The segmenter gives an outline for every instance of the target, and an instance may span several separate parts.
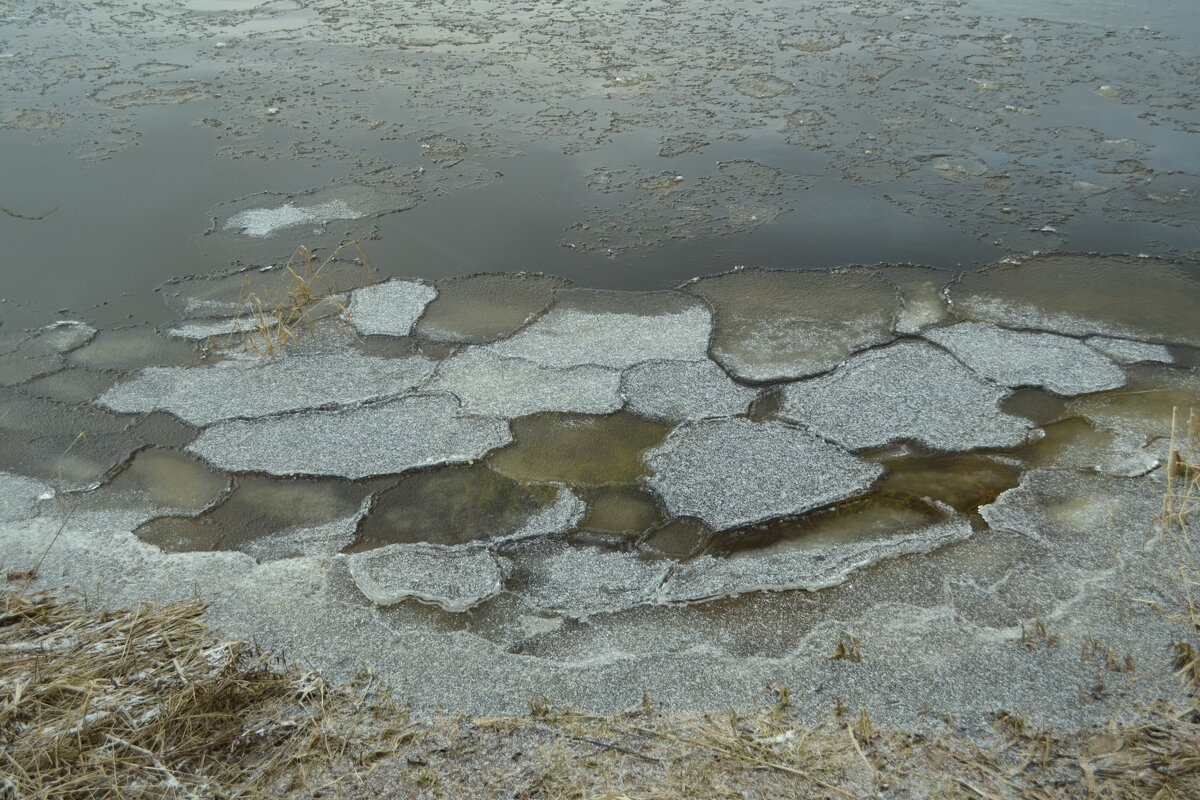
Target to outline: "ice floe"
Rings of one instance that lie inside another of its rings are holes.
[[[703,303],[684,294],[671,292],[641,294],[595,290],[571,290],[562,293],[558,302],[543,316],[508,339],[486,346],[498,355],[522,358],[560,368],[587,364],[621,369],[652,359],[696,361],[705,359],[712,324],[711,313]]]
[[[1103,336],[1090,336],[1085,340],[1087,344],[1103,353],[1119,363],[1125,364],[1143,362],[1173,363],[1174,359],[1167,346]]]
[[[408,336],[428,303],[438,295],[434,288],[422,282],[393,279],[385,282],[357,289],[352,293],[349,308],[349,318],[360,333],[399,336]]]
[[[201,426],[232,418],[254,418],[287,411],[344,405],[399,395],[419,385],[432,371],[435,363],[419,355],[401,358],[377,358],[346,351],[326,353],[295,354],[265,362],[252,358],[231,359],[197,367],[149,367],[104,392],[96,401],[100,405],[121,412],[146,412],[157,409],[167,411],[189,423]]]
[[[634,365],[623,373],[620,387],[630,411],[650,418],[671,421],[696,420],[711,417],[732,416],[744,413],[757,395],[755,390],[737,384],[716,364],[708,360],[691,362],[667,361],[656,360]]]
[[[352,208],[343,200],[337,199],[308,206],[298,206],[288,203],[272,208],[256,208],[246,209],[235,214],[224,223],[224,230],[235,230],[245,235],[259,238],[272,236],[279,231],[301,225],[323,225],[334,220],[349,220],[362,218],[365,214]]]
[[[781,417],[803,424],[815,432],[855,451],[903,440],[914,440],[939,450],[968,450],[987,447],[1016,447],[1030,438],[1031,422],[1002,412],[998,406],[1009,392],[981,378],[944,350],[922,342],[903,342],[857,355],[827,376],[787,385],[782,391]]]
[[[281,475],[335,475],[353,478],[395,473],[436,464],[471,461],[512,440],[506,421],[462,414],[457,399],[448,394],[421,394],[359,407],[330,411],[303,412],[251,421],[233,420],[216,424],[202,432],[188,449],[219,468],[232,471],[258,471]]]
[[[713,358],[737,378],[759,382],[804,377],[829,370],[854,352],[893,339],[892,324],[902,305],[898,289],[873,272],[862,270],[836,271],[744,269],[695,280],[683,288],[707,300],[716,311],[712,348]]]
[[[643,560],[635,553],[576,546],[563,542],[535,542],[513,554],[514,564],[510,589],[541,612],[582,619],[598,614],[613,613],[648,603],[667,575],[670,567],[668,563]]]
[[[882,470],[801,429],[778,422],[757,423],[740,418],[689,423],[674,430],[663,444],[646,452],[644,458],[652,474],[644,481],[661,497],[672,516],[695,516],[718,531],[782,516],[802,513],[866,491]]]
[[[481,547],[449,547],[427,544],[397,544],[346,557],[350,573],[358,589],[376,605],[385,606],[397,604],[409,598],[436,605],[449,612],[463,612],[501,592],[503,576],[496,558]]]
[[[556,368],[519,358],[504,358],[489,350],[473,347],[443,362],[427,386],[429,390],[450,392],[459,397],[467,413],[506,417],[518,417],[545,411],[605,414],[618,410],[622,404],[619,389],[621,373],[612,369],[589,365],[566,368]]]
[[[1009,387],[1040,386],[1058,394],[1068,396],[1117,388],[1125,383],[1125,373],[1108,358],[1077,339],[1049,333],[1007,330],[987,323],[964,322],[952,326],[924,331],[924,337],[947,349],[978,374]]]

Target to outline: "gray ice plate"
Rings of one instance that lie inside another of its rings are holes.
[[[711,313],[702,302],[681,293],[650,293],[610,292],[595,290],[573,290],[562,295],[562,299],[542,317],[510,338],[486,347],[498,355],[522,358],[561,368],[589,364],[621,369],[652,359],[695,361],[705,359],[712,325]]]
[[[443,463],[472,461],[512,440],[508,425],[504,420],[462,415],[457,399],[447,394],[420,394],[362,407],[330,411],[303,412],[253,421],[236,420],[219,423],[201,433],[188,449],[221,469],[233,471],[258,471],[281,475],[302,474],[343,476],[353,478],[399,473],[409,469]]]
[[[924,331],[925,337],[949,350],[978,374],[1009,387],[1041,386],[1060,395],[1068,396],[1112,389],[1124,385],[1125,377],[1123,370],[1106,357],[1077,339],[1050,333],[1007,330],[987,323],[965,322],[951,326]]]
[[[451,392],[460,398],[466,412],[510,418],[546,411],[604,414],[618,410],[622,403],[618,390],[620,372],[608,368],[586,365],[563,369],[551,367],[520,358],[503,358],[483,348],[470,348],[441,364],[427,389]]]
[[[432,544],[418,543],[391,545],[346,557],[350,573],[358,589],[376,605],[385,606],[397,604],[409,598],[436,605],[449,612],[463,612],[498,594],[502,588],[503,576],[496,559],[484,548],[468,546],[450,547]]]
[[[1140,362],[1150,362],[1173,363],[1174,359],[1167,346],[1123,339],[1100,336],[1092,336],[1085,339],[1086,343],[1118,362],[1124,364]]]
[[[998,405],[1009,393],[978,376],[945,351],[926,343],[904,342],[856,355],[829,375],[785,386],[780,415],[798,422],[850,449],[869,448],[900,440],[915,440],[942,451],[969,450],[984,447],[1015,447],[1025,442],[1033,425],[1026,420],[1001,412]]]
[[[348,312],[352,323],[362,334],[378,334],[396,336],[408,336],[427,305],[437,296],[436,290],[424,283],[394,279],[382,283],[357,289],[352,294]]]
[[[343,405],[398,395],[415,387],[431,373],[435,363],[423,357],[375,358],[344,350],[327,353],[289,355],[266,363],[256,358],[232,359],[201,367],[151,367],[141,370],[130,379],[109,388],[95,403],[122,412],[146,412],[161,408],[196,426],[234,418],[248,419],[287,411]]]
[[[646,417],[674,422],[735,415],[745,412],[758,393],[754,390],[737,384],[715,363],[709,360],[689,362],[655,360],[635,365],[622,373],[621,392],[625,396],[629,410]]]
[[[671,516],[696,516],[715,530],[724,530],[777,517],[802,513],[863,492],[870,486],[882,470],[799,428],[778,422],[755,423],[741,417],[692,423],[676,428],[663,444],[646,452],[643,459],[653,473],[645,481],[662,497]]]
[[[911,533],[866,541],[831,544],[763,555],[749,551],[727,558],[701,556],[677,566],[654,599],[658,602],[669,603],[703,601],[746,592],[799,589],[814,591],[841,584],[855,571],[887,558],[916,553],[928,553],[946,544],[968,538],[972,532],[967,520],[957,520]]]
[[[581,619],[597,614],[614,613],[648,603],[669,572],[669,562],[646,561],[633,552],[608,551],[590,547],[577,547],[561,541],[536,542],[513,556],[515,562],[513,591],[544,614],[554,614]]]

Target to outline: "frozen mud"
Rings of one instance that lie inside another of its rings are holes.
[[[929,330],[924,333],[925,338],[947,349],[979,375],[1007,387],[1041,386],[1056,394],[1068,396],[1113,389],[1125,384],[1125,373],[1109,359],[1076,339],[1053,334],[1006,330],[989,324],[965,322],[948,327]]]
[[[827,376],[786,385],[782,391],[781,417],[794,421],[850,449],[859,450],[904,441],[915,441],[937,450],[964,450],[1017,447],[1033,437],[1031,423],[1000,411],[1000,404],[1008,392],[981,378],[948,353],[929,344],[902,342],[855,356]]]

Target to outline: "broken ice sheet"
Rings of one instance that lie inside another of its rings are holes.
[[[630,551],[612,551],[591,547],[579,547],[560,541],[535,541],[510,554],[514,564],[508,588],[543,614],[555,614],[583,620],[597,614],[613,613],[647,603],[664,580],[671,566],[669,562],[647,561]]]
[[[303,281],[304,291],[316,297],[335,295],[374,283],[379,276],[359,261],[336,259],[306,264],[301,254],[294,254],[286,263],[291,269],[273,266],[232,272],[175,278],[161,285],[164,302],[181,317],[248,317],[250,309],[248,298],[252,295],[260,301],[264,312],[293,305],[301,289],[296,280],[297,274]]]
[[[421,394],[349,409],[296,413],[253,421],[236,420],[219,423],[205,430],[188,448],[219,468],[231,471],[259,471],[279,475],[334,475],[355,478],[396,473],[433,464],[471,461],[512,440],[506,421],[462,414],[457,398],[444,394]]]
[[[567,489],[551,485],[523,485],[490,469],[484,462],[471,465],[455,465],[422,470],[402,477],[396,485],[377,494],[369,515],[362,522],[348,552],[360,552],[387,545],[424,542],[445,545],[457,545],[477,541],[505,541],[528,536],[549,536],[570,530],[584,513],[583,502]]]
[[[377,606],[395,605],[409,598],[436,605],[449,612],[463,612],[498,594],[502,587],[503,575],[495,557],[480,547],[447,547],[430,544],[395,544],[346,557],[351,575],[358,589]]]
[[[987,323],[964,322],[952,326],[924,331],[924,337],[947,349],[978,374],[1009,387],[1042,386],[1057,394],[1067,396],[1112,389],[1125,384],[1125,374],[1110,359],[1076,339],[1049,333],[1007,330]]]
[[[1014,447],[1026,442],[1032,426],[1029,421],[1000,412],[999,404],[1009,393],[981,378],[948,353],[927,343],[902,342],[854,356],[829,375],[790,384],[783,388],[780,416],[797,422],[852,450],[881,446],[895,441],[914,440],[938,450],[969,450],[986,447]]]
[[[1001,263],[965,276],[947,289],[954,313],[962,318],[988,322],[1012,328],[1052,331],[1074,336],[1097,335],[1162,343],[1200,345],[1200,332],[1196,309],[1200,307],[1200,282],[1190,278],[1175,265],[1158,259],[1097,255],[1049,254],[1028,257],[1016,262]]]
[[[409,335],[428,303],[437,296],[436,290],[422,282],[393,279],[385,282],[361,288],[353,292],[349,308],[349,318],[359,332],[366,335],[379,334],[399,337]]]
[[[605,414],[618,410],[623,405],[618,389],[622,373],[612,369],[587,365],[558,369],[520,358],[503,358],[488,350],[473,347],[442,362],[426,388],[432,391],[447,391],[460,398],[465,412],[510,418],[548,411]]]
[[[909,554],[929,552],[947,544],[968,538],[972,532],[969,522],[961,519],[911,532],[858,541],[820,544],[799,542],[795,548],[778,548],[771,552],[744,551],[726,558],[704,555],[678,565],[655,596],[657,602],[670,603],[703,601],[745,592],[799,589],[814,591],[842,584],[854,572],[881,560]]]
[[[522,358],[560,368],[589,364],[621,369],[652,359],[664,359],[693,361],[705,359],[712,323],[710,311],[702,302],[679,292],[641,293],[575,289],[562,292],[557,303],[543,316],[508,339],[486,346],[498,355]]]
[[[1102,336],[1090,336],[1085,340],[1087,344],[1108,356],[1118,363],[1125,364],[1141,362],[1150,362],[1173,363],[1174,359],[1169,350],[1166,346]]]
[[[199,357],[194,346],[187,342],[163,336],[149,325],[123,328],[107,329],[99,332],[86,344],[67,355],[68,364],[95,370],[114,370],[129,371],[148,366],[182,366],[193,362]]]
[[[437,296],[428,304],[415,329],[416,335],[438,341],[470,343],[487,343],[511,334],[544,311],[553,300],[555,293],[568,287],[570,282],[553,276],[529,274],[492,273],[452,278],[436,283]]]
[[[641,363],[627,369],[622,375],[620,388],[630,411],[649,418],[675,422],[709,417],[732,416],[744,413],[757,395],[757,391],[737,384],[716,364],[710,360],[689,362],[655,360]]]
[[[661,497],[670,515],[698,517],[715,530],[723,530],[786,515],[798,514],[864,492],[883,471],[796,427],[778,422],[756,423],[739,417],[686,424],[674,430],[663,444],[645,453],[644,460],[651,473],[644,481]]]
[[[352,350],[312,354],[294,353],[264,363],[256,358],[231,359],[197,367],[149,367],[103,393],[95,403],[117,411],[145,412],[157,409],[167,411],[192,424],[202,426],[225,419],[258,417],[288,411],[350,404],[398,395],[417,386],[433,371],[434,362],[419,356],[391,359],[356,355]]]
[[[808,376],[829,370],[856,351],[892,340],[892,323],[902,305],[897,289],[875,273],[863,270],[828,271],[780,270],[745,269],[698,279],[684,286],[684,290],[708,300],[715,310],[712,357],[733,375],[744,380],[760,382]]]

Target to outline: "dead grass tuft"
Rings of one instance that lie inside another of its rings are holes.
[[[335,261],[343,249],[352,247],[367,276],[372,279],[374,274],[365,254],[356,240],[339,245],[322,261],[318,262],[306,246],[299,245],[283,268],[290,275],[281,294],[264,288],[256,288],[248,276],[244,279],[233,332],[221,342],[210,341],[214,346],[227,348],[241,343],[263,356],[272,357],[306,333],[313,331],[318,321],[331,320],[344,331],[354,335],[352,320],[343,296],[325,274],[326,268]]]

